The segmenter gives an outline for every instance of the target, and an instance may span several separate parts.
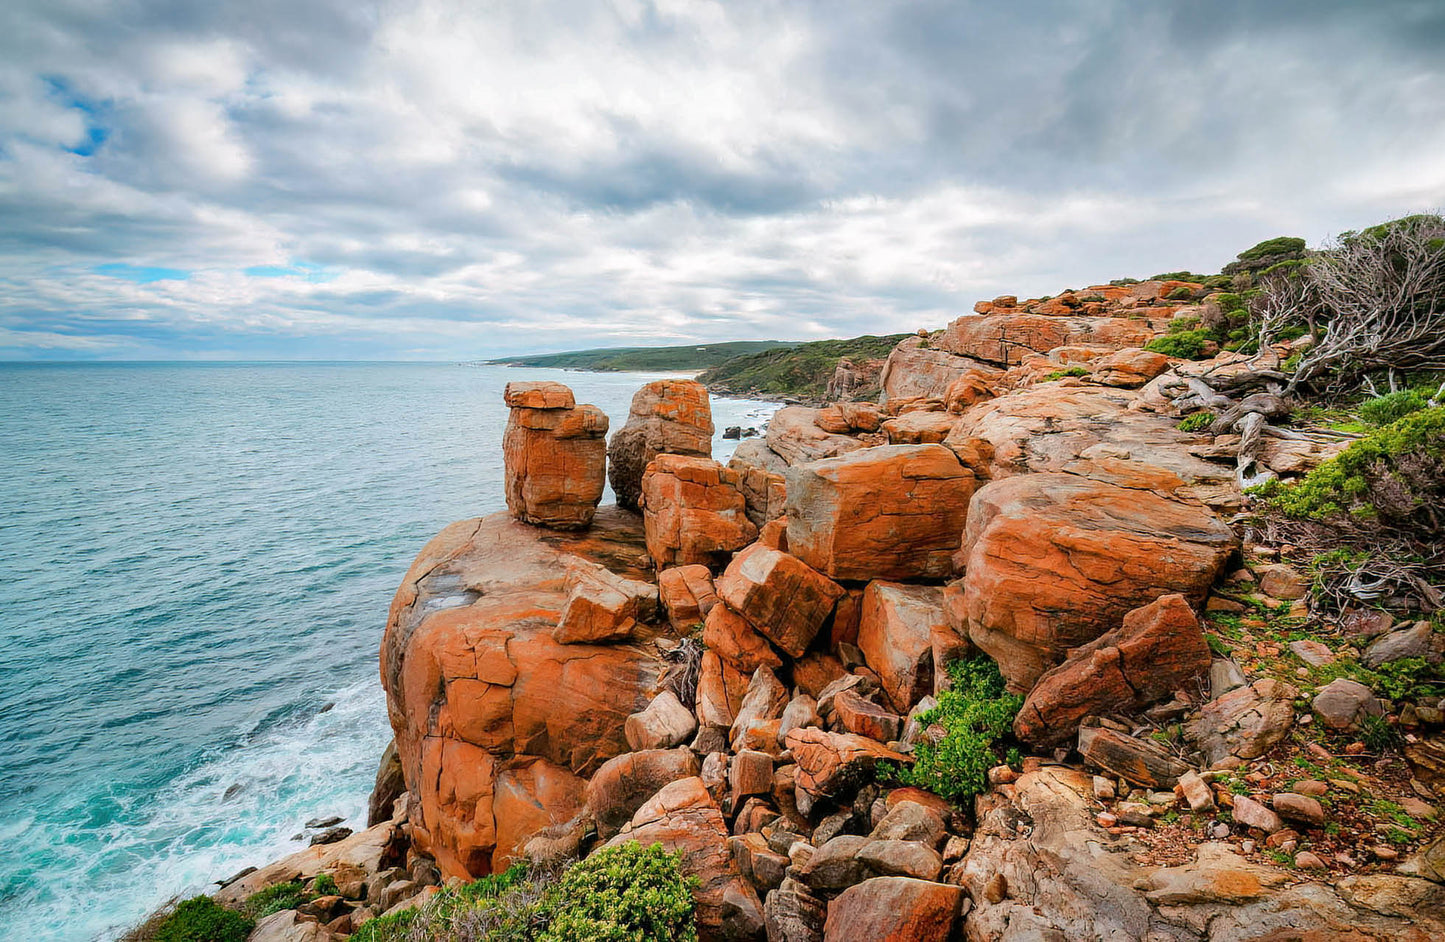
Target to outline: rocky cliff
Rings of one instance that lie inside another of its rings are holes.
[[[440,881],[476,879],[521,858],[551,862],[631,840],[665,845],[696,878],[697,926],[704,939],[1421,940],[1445,938],[1445,856],[1436,809],[1445,787],[1441,705],[1418,697],[1407,712],[1338,670],[1367,647],[1384,657],[1445,658],[1439,634],[1375,611],[1327,621],[1306,607],[1302,577],[1230,524],[1243,503],[1227,441],[1180,430],[1173,402],[1192,377],[1237,369],[1238,354],[1184,362],[1140,349],[1182,315],[1193,284],[1152,281],[1034,302],[997,298],[936,334],[901,341],[882,368],[880,400],[784,409],[724,467],[709,456],[707,395],[695,382],[663,381],[641,392],[612,444],[612,487],[640,512],[596,505],[602,491],[602,417],[558,384],[510,384],[506,456],[508,514],[452,524],[423,549],[396,593],[380,661],[404,789],[390,820],[329,852],[273,865],[224,890],[235,899],[286,876],[359,872],[363,883],[308,938],[340,937],[382,911],[421,903]],[[993,744],[966,723],[958,663],[984,665],[999,678],[996,704],[1012,704]],[[1338,447],[1280,439],[1260,459],[1279,475],[1301,474]],[[1364,742],[1374,718],[1390,715],[1405,737],[1387,752]],[[919,771],[943,765],[948,788]]]

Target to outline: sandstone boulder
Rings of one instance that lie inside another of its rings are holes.
[[[653,749],[625,753],[605,763],[586,785],[585,804],[603,836],[611,836],[624,826],[644,803],[670,782],[697,776],[701,766],[696,755],[687,748]]]
[[[707,566],[699,564],[673,567],[657,572],[657,582],[659,595],[673,629],[680,634],[689,634],[698,623],[703,621],[714,605],[718,602],[711,573]]]
[[[729,468],[738,474],[737,486],[744,498],[747,516],[760,529],[768,522],[783,516],[786,492],[785,475],[789,465],[760,441],[749,441],[739,445],[727,463]]]
[[[960,923],[966,901],[961,887],[904,877],[886,876],[870,879],[849,888],[829,905],[824,937],[825,942],[843,942],[865,939],[875,942],[913,942],[917,940],[950,938],[956,924]]]
[[[634,395],[626,424],[614,434],[607,447],[608,477],[619,505],[637,511],[643,474],[653,459],[662,454],[686,455],[707,458],[711,456],[711,440],[714,429],[707,390],[703,385],[691,380],[665,379],[648,383]]]
[[[909,337],[897,344],[889,356],[880,379],[887,400],[921,396],[944,399],[947,390],[954,381],[971,370],[987,375],[1001,372],[979,361],[956,355],[946,350],[935,348],[927,338]]]
[[[1191,604],[1199,604],[1237,544],[1231,529],[1205,508],[1067,474],[1032,474],[997,480],[978,491],[970,506],[962,554],[966,557],[965,600],[971,641],[997,660],[1011,690],[1026,693],[1045,672],[1062,661],[1068,649],[1084,645],[1117,626],[1125,614],[1164,595],[1179,594]]]
[[[736,472],[708,458],[662,454],[649,464],[642,478],[640,504],[642,508],[648,550],[659,570],[681,565],[719,565],[733,552],[751,543],[757,537],[757,528],[747,516],[744,497],[738,487],[739,478]]]
[[[1165,355],[1136,348],[1127,348],[1094,360],[1090,363],[1090,376],[1093,381],[1108,386],[1134,388],[1142,386],[1169,369],[1169,360]]]
[[[792,555],[755,543],[735,556],[715,585],[718,596],[779,648],[792,657],[802,656],[844,592],[842,588]]]
[[[916,701],[934,690],[935,663],[933,656],[937,635],[954,636],[944,612],[943,591],[940,587],[907,585],[876,580],[869,583],[863,595],[857,643],[869,667],[876,672],[890,701],[900,711],[905,712]]]
[[[1017,365],[1030,352],[1044,354],[1057,347],[1082,344],[1111,347],[1117,349],[1142,346],[1156,336],[1156,328],[1147,320],[1105,317],[1048,316],[1012,312],[985,316],[965,315],[953,321],[935,343],[939,349],[958,355],[1005,366]]]
[[[754,629],[748,621],[725,604],[713,606],[706,619],[702,640],[707,650],[715,653],[733,668],[750,675],[760,667],[781,668],[783,661],[764,636]]]
[[[767,448],[791,466],[838,455],[866,447],[865,443],[856,437],[828,432],[819,427],[816,420],[820,410],[798,406],[791,406],[778,410],[769,420],[766,438]]]
[[[815,798],[834,797],[848,787],[857,785],[881,761],[908,763],[910,759],[876,741],[854,734],[828,732],[814,727],[790,731],[785,738],[798,767],[796,780],[798,789]]]
[[[1040,747],[1054,746],[1073,738],[1080,721],[1089,714],[1135,713],[1189,685],[1211,668],[1211,654],[1195,614],[1182,596],[1175,594],[1125,614],[1122,626],[1071,652],[1068,660],[1044,674],[1030,691],[1013,725],[1018,738]]]
[[[608,418],[594,405],[575,406],[570,388],[556,382],[508,383],[504,397],[511,410],[503,439],[505,493],[509,511],[520,521],[562,530],[586,528],[591,522],[603,492]]]
[[[628,717],[624,729],[629,746],[634,750],[664,749],[679,745],[690,739],[696,731],[697,723],[692,711],[682,704],[671,690],[665,690],[657,696],[647,708]]]
[[[381,673],[405,782],[420,803],[409,824],[418,850],[435,858],[444,875],[474,879],[502,865],[509,848],[500,846],[496,804],[499,777],[544,760],[574,776],[586,776],[628,747],[623,732],[626,716],[644,708],[660,688],[665,665],[655,654],[629,644],[561,644],[552,636],[568,599],[566,573],[578,560],[600,564],[628,580],[645,576],[646,557],[635,516],[604,508],[587,532],[563,533],[526,526],[503,515],[451,525],[422,550],[395,596],[381,650]],[[572,816],[565,803],[537,795],[537,804],[561,816],[555,824]]]
[[[881,429],[887,436],[889,443],[895,445],[918,444],[941,444],[948,436],[957,418],[953,413],[939,411],[914,411],[889,419],[882,423]]]
[[[651,621],[655,616],[658,602],[658,589],[649,583],[620,576],[603,567],[580,560],[568,567],[566,581],[567,599],[552,638],[560,643],[603,643],[623,640],[632,637],[639,622]]]
[[[793,469],[788,476],[788,542],[791,551],[815,569],[837,579],[903,579],[947,577],[952,571],[952,559],[976,483],[974,476],[942,445],[880,446],[842,457],[819,461]]]
[[[1383,716],[1384,709],[1369,687],[1347,678],[1336,678],[1317,693],[1311,703],[1312,710],[1321,722],[1332,729],[1341,730],[1357,728],[1366,716]]]
[[[1247,761],[1261,757],[1286,736],[1293,725],[1294,715],[1293,699],[1300,693],[1293,687],[1269,677],[1228,691],[1205,704],[1184,726],[1185,740],[1199,750],[1208,765],[1213,766],[1232,758]]]

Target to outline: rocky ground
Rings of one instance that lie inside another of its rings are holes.
[[[557,861],[628,839],[665,844],[699,880],[697,926],[706,939],[1421,940],[1445,938],[1445,745],[1439,689],[1393,685],[1392,663],[1445,658],[1445,636],[1434,623],[1364,609],[1329,616],[1308,606],[1306,577],[1230,524],[1242,504],[1229,437],[1180,431],[1174,401],[1192,377],[1238,368],[1239,354],[1182,362],[1140,348],[1190,311],[1197,285],[1152,282],[1096,288],[1034,303],[998,298],[939,333],[903,340],[880,370],[882,401],[785,408],[725,466],[710,459],[707,396],[695,382],[668,380],[646,386],[609,447],[606,418],[556,383],[508,385],[507,514],[452,524],[421,551],[392,603],[380,664],[397,745],[379,780],[372,828],[245,875],[220,891],[231,902],[283,880],[333,875],[338,892],[267,918],[252,939],[341,939],[378,914],[422,903],[441,884],[500,871],[517,857]],[[956,803],[898,781],[902,770],[948,733],[929,712],[951,683],[941,665],[985,654],[1022,704],[1011,726],[1018,754],[990,756],[979,795]],[[1260,457],[1279,476],[1299,475],[1339,450],[1335,444],[1278,439]],[[596,508],[609,466],[614,489],[628,508]]]

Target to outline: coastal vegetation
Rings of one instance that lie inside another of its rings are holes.
[[[796,346],[794,341],[761,340],[655,347],[606,348],[500,358],[489,362],[493,364],[606,372],[629,371],[697,371],[717,366],[733,358],[772,350],[787,349]]]
[[[909,334],[869,335],[842,340],[827,340],[804,343],[785,349],[770,350],[736,357],[701,374],[698,379],[714,391],[747,396],[760,396],[813,401],[825,400],[829,383],[841,360],[869,361],[885,359],[896,345]],[[855,391],[850,398],[865,399],[877,395],[876,385]]]

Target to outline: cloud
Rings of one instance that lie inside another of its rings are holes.
[[[762,337],[809,338],[938,326],[981,296],[1052,293],[1067,285],[1173,269],[1214,270],[1253,241],[1288,232],[1312,239],[1445,202],[1445,8],[1420,2],[1144,2],[822,2],[667,0],[367,3],[297,0],[198,5],[165,0],[16,0],[0,10],[0,356],[430,355],[464,359],[529,349]]]

